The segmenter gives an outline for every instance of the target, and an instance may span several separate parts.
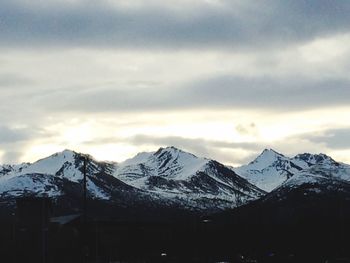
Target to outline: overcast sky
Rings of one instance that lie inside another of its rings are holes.
[[[290,156],[301,152],[326,153],[337,160],[350,163],[350,2],[341,0],[146,0],[0,0],[0,163],[15,163],[35,160],[66,148],[91,154],[98,159],[121,161],[141,151],[152,151],[162,146],[173,145],[198,155],[212,158],[227,164],[238,165],[250,161],[265,148],[271,148]]]

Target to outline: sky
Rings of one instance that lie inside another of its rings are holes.
[[[288,156],[304,152],[328,154],[338,161],[350,163],[350,2],[339,0],[146,0],[0,0],[0,163],[31,162],[59,151],[69,149],[90,154],[99,160],[122,161],[142,151],[154,151],[161,147],[172,145],[200,156],[213,158],[225,164],[240,165],[249,162],[265,148],[272,148]]]

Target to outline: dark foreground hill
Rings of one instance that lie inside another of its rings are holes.
[[[99,162],[90,157],[87,158],[87,212],[85,218],[82,192],[83,160],[87,156],[70,151],[64,151],[34,163],[1,167],[0,176],[0,251],[4,262],[149,262],[348,262],[350,227],[350,199],[349,166],[335,161],[326,155],[301,154],[291,159],[271,150],[265,150],[256,160],[241,168],[234,169],[209,159],[201,158],[169,146],[154,152],[140,154],[120,164]],[[40,206],[25,205],[24,213],[15,203],[26,199],[41,203],[42,198],[51,202],[43,214]],[[267,193],[253,185],[256,180],[260,185],[277,186]],[[239,176],[239,171],[244,172],[245,179]]]

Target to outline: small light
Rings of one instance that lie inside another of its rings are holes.
[[[168,255],[165,253],[161,253],[162,258],[163,257],[166,257]]]

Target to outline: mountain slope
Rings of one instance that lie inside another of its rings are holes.
[[[315,175],[325,175],[337,179],[350,180],[350,166],[345,164],[339,163],[335,161],[329,156],[322,154],[311,154],[309,153],[299,154],[292,158],[287,157],[270,149],[269,150],[265,149],[255,160],[248,164],[237,168],[232,168],[236,173],[245,178],[251,183],[264,190],[269,192],[281,185],[289,179],[302,172],[302,173],[306,172]]]
[[[165,206],[174,206],[174,201],[159,197],[157,194],[148,193],[133,187],[119,180],[112,175],[116,164],[104,162],[98,162],[90,156],[66,150],[65,151],[51,155],[32,164],[26,164],[22,167],[14,166],[0,177],[0,197],[1,201],[13,203],[14,198],[29,196],[48,196],[54,199],[56,207],[60,207],[60,211],[71,212],[81,211],[83,196],[83,183],[82,185],[84,158],[87,158],[87,191],[89,202],[99,203],[94,210],[99,211],[101,207],[110,207],[110,209],[106,208],[102,211],[108,214],[112,214],[115,212],[109,210],[112,208]]]
[[[232,169],[236,172],[236,173],[248,180],[249,182],[266,191],[271,191],[289,178],[303,168],[293,162],[287,157],[270,149],[265,149],[256,159],[247,165]]]
[[[219,208],[232,208],[258,198],[265,193],[249,183],[234,172],[220,163],[209,159],[201,158],[173,147],[161,148],[157,152],[143,153],[139,154],[123,163],[119,164],[115,172],[115,177],[134,187],[166,197],[179,199],[183,202],[193,203],[208,204],[215,200],[215,205]]]
[[[265,199],[266,192],[260,189],[261,187],[272,194],[279,191],[278,196],[287,195],[293,189],[305,189],[305,185],[315,194],[321,193],[336,183],[340,184],[350,180],[350,166],[335,161],[331,158],[323,154],[300,154],[292,158],[287,157],[272,150],[265,150],[252,162],[247,165],[237,168],[231,168],[211,159],[201,158],[173,147],[166,147],[154,152],[141,153],[130,159],[118,164],[97,161],[90,156],[67,150],[55,154],[31,164],[27,163],[16,165],[0,165],[0,199],[5,200],[18,197],[31,195],[38,196],[47,196],[57,199],[63,199],[76,204],[82,200],[82,187],[84,158],[86,161],[88,195],[91,200],[102,201],[125,207],[159,207],[178,208],[186,210],[211,212],[233,208],[243,205],[260,198]]]

